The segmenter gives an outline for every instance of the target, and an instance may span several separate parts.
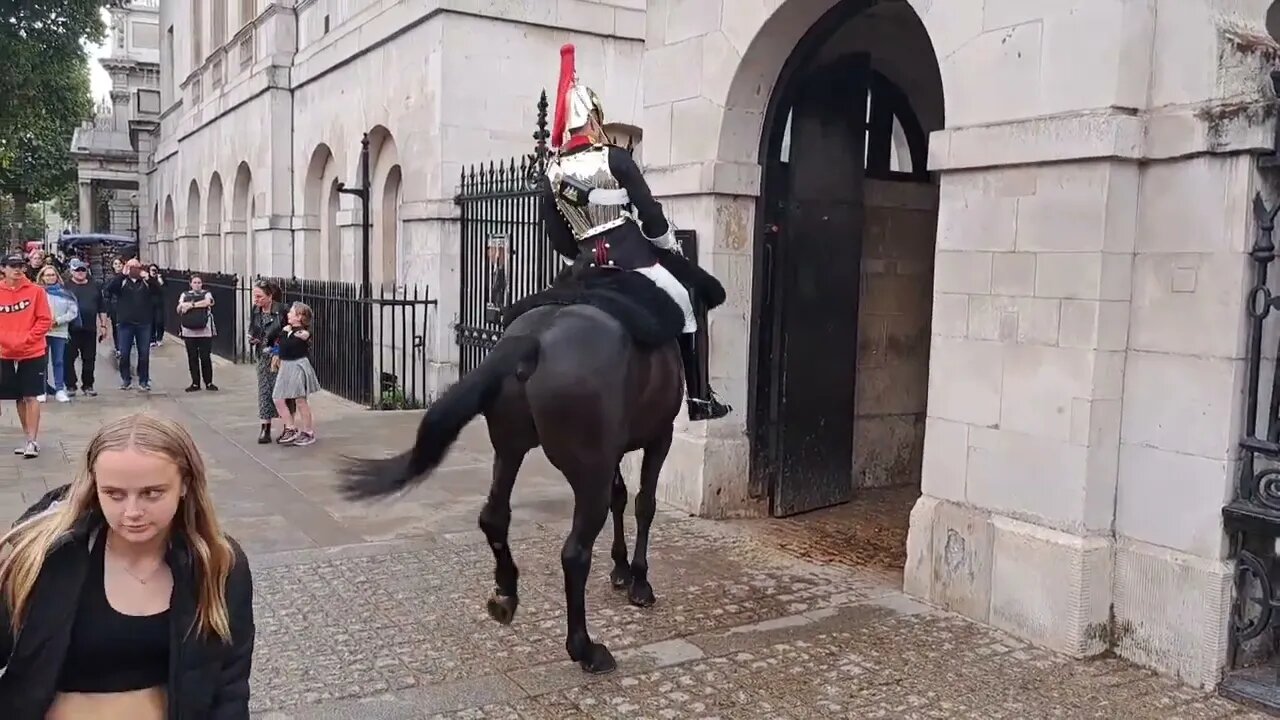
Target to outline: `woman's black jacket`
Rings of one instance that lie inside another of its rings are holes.
[[[250,337],[259,342],[253,347],[255,354],[259,354],[267,349],[270,344],[268,337],[279,333],[287,319],[288,307],[285,303],[273,301],[269,309],[265,312],[256,305],[251,308],[249,330]]]
[[[252,581],[248,560],[239,545],[231,540],[236,559],[227,581],[226,595],[233,640],[229,645],[216,636],[209,638],[194,629],[197,588],[191,552],[184,542],[174,540],[166,556],[174,581],[170,610],[171,622],[167,720],[248,720],[249,681],[255,636]],[[87,571],[92,543],[105,541],[105,521],[97,512],[58,539],[47,556],[30,598],[28,617],[16,639],[12,634],[9,610],[0,600],[0,668],[0,716],[5,720],[42,720],[54,699]]]

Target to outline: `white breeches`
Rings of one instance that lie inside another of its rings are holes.
[[[684,324],[683,333],[690,333],[696,331],[697,327],[690,296],[686,288],[665,268],[660,264],[655,264],[649,267],[638,268],[634,271],[645,276],[671,297],[680,308],[684,315]]]

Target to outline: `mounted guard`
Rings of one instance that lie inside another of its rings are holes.
[[[552,156],[548,161],[542,186],[544,226],[555,250],[575,265],[575,272],[593,269],[634,271],[646,277],[673,299],[685,317],[679,341],[687,392],[688,413],[691,420],[719,419],[732,409],[718,401],[708,386],[704,398],[696,381],[698,376],[695,337],[697,324],[689,291],[662,262],[683,268],[682,275],[703,274],[714,286],[719,284],[683,258],[682,251],[663,212],[629,151],[612,143],[604,130],[604,112],[598,94],[577,79],[574,45],[567,44],[561,48],[561,63],[551,136]]]

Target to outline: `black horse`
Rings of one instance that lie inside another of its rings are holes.
[[[341,487],[348,499],[364,499],[393,493],[419,481],[439,464],[466,424],[483,412],[494,452],[492,485],[478,522],[494,554],[496,590],[488,602],[489,615],[505,625],[511,622],[518,606],[517,568],[509,547],[510,499],[517,474],[526,454],[540,445],[550,462],[564,474],[573,490],[575,503],[571,530],[561,550],[568,613],[567,652],[587,672],[604,673],[617,667],[609,650],[589,637],[586,624],[585,589],[595,541],[612,509],[614,530],[612,586],[628,589],[630,603],[646,608],[656,601],[647,576],[647,541],[656,509],[655,495],[659,473],[672,444],[674,420],[682,403],[684,384],[681,356],[674,338],[652,350],[641,348],[621,321],[597,307],[581,304],[537,307],[517,317],[483,363],[448,390],[423,416],[413,448],[393,458],[350,460]],[[635,510],[638,526],[634,556],[629,564],[622,523],[628,495],[618,468],[624,453],[643,449],[644,453]]]

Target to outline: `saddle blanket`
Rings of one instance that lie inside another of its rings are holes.
[[[645,276],[635,272],[594,268],[589,268],[577,274],[562,273],[553,287],[517,301],[503,311],[502,322],[504,329],[527,311],[547,305],[590,305],[605,312],[622,324],[637,345],[645,349],[654,349],[669,343],[681,334],[684,322],[682,310],[670,297]]]

